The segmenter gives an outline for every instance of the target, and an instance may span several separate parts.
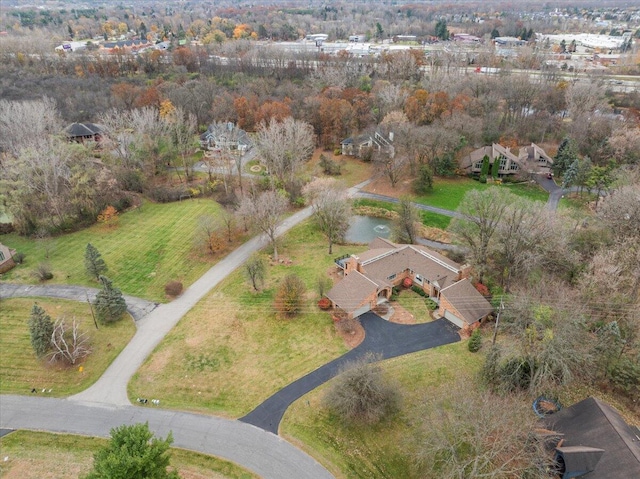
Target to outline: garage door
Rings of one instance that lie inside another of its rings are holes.
[[[367,304],[363,306],[354,311],[353,316],[355,318],[365,313],[370,311],[371,308],[369,304]]]
[[[467,325],[466,324],[463,320],[459,318],[449,310],[445,310],[444,317],[451,322],[457,326],[461,328],[465,327]]]

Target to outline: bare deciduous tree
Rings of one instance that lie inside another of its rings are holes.
[[[253,287],[255,291],[259,291],[259,286],[264,282],[264,278],[266,273],[266,265],[264,260],[262,256],[256,253],[247,260],[244,267],[246,275],[251,282]]]
[[[42,100],[18,102],[14,101],[0,100],[0,151],[5,151],[16,156],[21,149],[35,146],[52,134],[58,134],[61,129],[61,120],[58,114],[55,101],[45,96]]]
[[[479,273],[479,281],[482,282],[487,266],[490,243],[507,207],[513,199],[513,195],[501,188],[492,187],[484,191],[472,190],[466,193],[457,210],[464,217],[454,218],[450,227],[452,232],[469,248],[471,257]]]
[[[59,318],[55,323],[51,339],[51,346],[53,350],[51,353],[51,362],[62,360],[72,365],[89,355],[92,351],[89,345],[90,339],[87,332],[80,332],[78,323],[74,317],[70,328],[67,324],[64,318]]]
[[[334,242],[342,240],[348,228],[351,211],[347,196],[347,192],[336,180],[328,178],[317,179],[305,186],[304,193],[311,205],[314,213],[314,217],[320,229],[327,237],[329,245],[328,253],[332,255],[332,247]]]
[[[308,123],[288,117],[281,122],[271,120],[268,125],[262,124],[258,130],[257,141],[257,147],[270,173],[282,181],[292,180],[304,162],[310,158],[314,148],[314,136],[312,127]]]
[[[417,207],[406,197],[401,197],[397,212],[399,216],[393,221],[394,240],[400,243],[415,244],[418,237],[418,228],[421,223],[420,213]]]
[[[535,437],[536,417],[527,410],[527,402],[515,396],[499,396],[487,392],[471,393],[466,384],[460,382],[451,389],[447,388],[446,394],[425,397],[419,414],[420,428],[419,439],[412,438],[410,447],[417,472],[423,477],[437,477],[443,479],[457,479],[463,477],[481,477],[489,479],[508,479],[514,477],[546,477],[551,458],[544,449],[544,443]]]
[[[254,198],[248,196],[243,199],[240,205],[239,214],[247,220],[256,229],[266,235],[274,251],[273,256],[274,260],[278,261],[277,240],[277,236],[278,224],[287,207],[287,199],[276,191],[266,191]]]

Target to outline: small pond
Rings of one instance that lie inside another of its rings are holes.
[[[354,215],[351,219],[350,225],[345,236],[346,243],[369,243],[376,237],[389,238],[391,234],[391,221],[386,219],[359,215]]]

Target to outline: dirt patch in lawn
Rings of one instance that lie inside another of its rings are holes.
[[[395,302],[391,302],[391,306],[394,310],[393,314],[389,320],[391,322],[401,324],[416,324],[416,320],[413,314],[412,314],[398,303],[394,301]]]
[[[362,191],[398,198],[404,195],[409,195],[413,194],[412,189],[412,181],[408,179],[398,182],[395,187],[392,187],[388,178],[383,176],[378,178],[377,178],[364,187]]]
[[[357,323],[352,332],[348,332],[342,331],[338,328],[335,329],[342,337],[345,343],[348,347],[352,349],[356,347],[361,344],[365,337],[365,332],[363,327],[358,320]]]

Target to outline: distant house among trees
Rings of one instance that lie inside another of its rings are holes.
[[[369,250],[358,255],[349,255],[336,259],[336,263],[345,277],[326,294],[333,307],[339,310],[349,318],[357,317],[373,309],[379,304],[386,302],[391,296],[393,288],[402,284],[408,278],[410,282],[439,304],[438,314],[461,328],[473,326],[493,312],[493,307],[476,289],[468,279],[470,269],[420,245],[396,244],[382,238],[376,238],[369,245]]]
[[[0,273],[6,272],[13,268],[16,264],[13,257],[16,253],[16,251],[7,247],[0,242]]]
[[[91,141],[100,142],[102,135],[102,130],[100,126],[92,123],[73,123],[65,129],[65,133],[68,140],[73,142],[82,143],[86,141]]]
[[[394,135],[391,131],[386,136],[382,133],[377,131],[372,135],[368,134],[364,134],[344,139],[341,143],[341,154],[348,156],[354,156],[360,158],[364,157],[370,151],[376,151],[385,153],[390,157],[394,157],[395,151],[393,144]]]
[[[206,131],[202,134],[200,138],[203,148],[221,150],[237,150],[243,152],[248,151],[253,145],[246,132],[232,122],[222,122],[211,124]]]
[[[465,169],[477,174],[482,173],[483,169],[484,158],[487,157],[489,161],[490,171],[494,171],[492,167],[497,160],[499,163],[498,174],[499,178],[524,172],[547,172],[549,168],[553,165],[553,159],[547,155],[545,151],[540,147],[532,142],[530,146],[521,148],[517,155],[509,148],[495,143],[490,146],[482,147],[473,151],[461,161],[461,168]]]

